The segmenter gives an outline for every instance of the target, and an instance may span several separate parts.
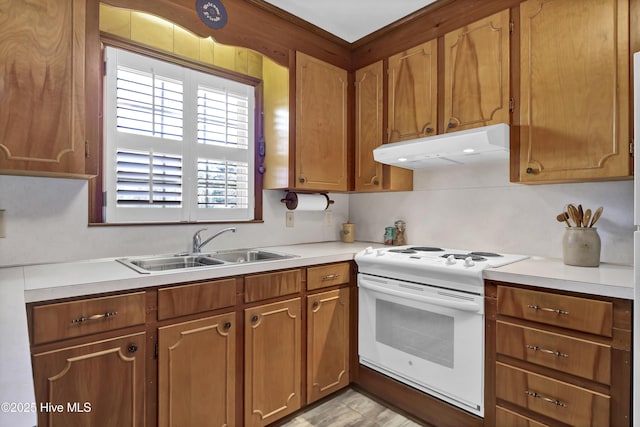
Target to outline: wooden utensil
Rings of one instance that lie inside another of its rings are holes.
[[[593,227],[596,222],[600,217],[603,211],[603,207],[599,207],[594,213],[590,224],[589,227]]]
[[[584,222],[584,214],[583,209],[581,204],[579,204],[577,210],[578,208],[578,227],[586,227],[586,225]]]
[[[568,227],[572,227],[571,226],[568,220],[569,218],[569,216],[567,212],[562,212],[562,213],[557,215],[556,219],[558,220],[556,221],[562,222],[564,221],[567,225]]]
[[[574,205],[570,204],[567,207],[568,214],[572,220],[576,225],[577,226],[579,226],[578,217],[578,211],[576,207]]]
[[[586,209],[585,213],[584,211],[584,216],[583,221],[584,227],[589,227],[592,212],[590,209]]]

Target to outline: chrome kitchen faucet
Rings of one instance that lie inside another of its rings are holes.
[[[207,230],[207,228],[204,228],[197,231],[194,233],[192,241],[193,242],[192,249],[192,253],[201,253],[201,248],[215,238],[224,233],[230,231],[236,233],[236,227],[230,227],[221,230],[216,233],[212,236],[207,239],[202,243],[200,233],[203,231]]]

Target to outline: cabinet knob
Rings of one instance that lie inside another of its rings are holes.
[[[319,303],[318,301],[314,301],[312,305],[313,310],[314,309],[317,309],[319,307]]]
[[[449,130],[450,129],[451,129],[455,127],[456,126],[454,122],[449,122],[447,126]]]
[[[430,127],[428,127],[425,129],[425,133],[428,134],[432,133],[433,131],[434,130]]]
[[[529,174],[534,174],[535,172],[535,170],[533,168],[529,167],[526,169],[526,173]]]
[[[303,177],[300,177],[299,180],[300,183],[305,183],[306,181],[307,180]]]
[[[257,315],[253,315],[251,318],[251,323],[255,325],[258,322],[259,318]]]
[[[224,323],[223,329],[226,331],[228,331],[231,327],[232,326],[231,322],[228,322],[228,321]]]
[[[134,344],[130,344],[127,349],[129,353],[133,353],[137,352],[138,348],[138,346]]]

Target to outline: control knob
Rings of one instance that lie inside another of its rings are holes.
[[[454,255],[449,255],[446,259],[445,263],[448,265],[452,265],[456,263],[456,260]]]
[[[465,258],[464,262],[464,266],[467,267],[471,267],[475,265],[475,263],[472,258],[473,257],[469,256]]]

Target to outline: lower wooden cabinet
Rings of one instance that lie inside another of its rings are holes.
[[[68,427],[82,426],[119,427],[263,426],[273,423],[311,403],[349,385],[352,330],[350,320],[351,262],[341,262],[209,281],[186,283],[114,295],[81,298],[60,302],[41,302],[28,305],[37,408],[50,404],[38,416],[39,426]]]
[[[38,410],[38,425],[42,427],[63,427],[86,426],[117,427],[145,427],[145,332],[115,338],[33,354],[33,370]]]
[[[313,402],[347,386],[350,380],[349,369],[349,288],[338,289],[307,296],[307,403]]]
[[[235,313],[220,315],[158,328],[158,344],[158,427],[195,426],[235,426],[235,384],[236,336]]]
[[[301,408],[301,360],[302,356],[301,333],[301,298],[287,300],[245,309],[245,397],[244,401],[245,427],[264,426]]]
[[[485,285],[486,295],[486,397],[485,426],[591,426],[598,427],[630,425],[631,364],[632,302],[627,300],[570,293],[489,281]]]

